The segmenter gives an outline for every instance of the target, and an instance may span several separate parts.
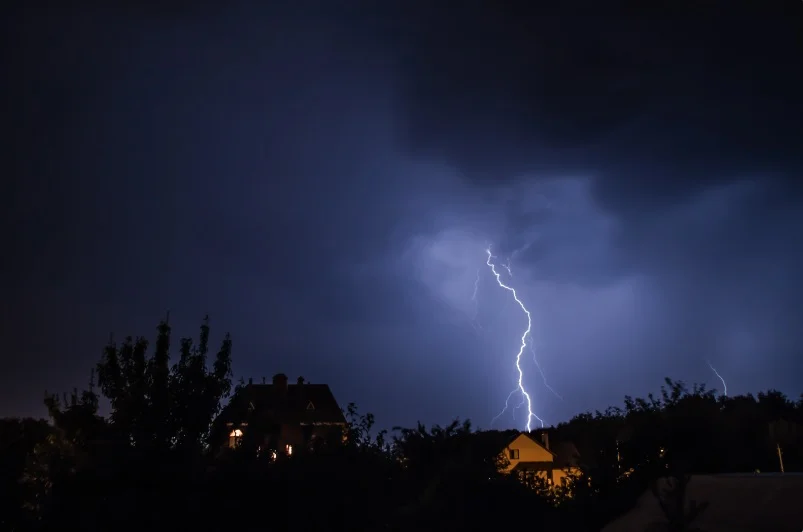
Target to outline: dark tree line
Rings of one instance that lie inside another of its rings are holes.
[[[583,472],[564,490],[551,489],[543,483],[500,473],[500,442],[510,435],[472,430],[471,423],[457,421],[447,426],[400,428],[375,434],[372,414],[361,415],[352,403],[346,411],[348,439],[345,445],[325,445],[274,460],[246,443],[224,454],[213,452],[221,429],[214,422],[222,404],[232,392],[232,339],[226,334],[214,356],[210,356],[210,328],[204,319],[198,341],[181,339],[176,359],[171,363],[171,331],[167,321],[159,324],[153,350],[143,337],[108,343],[85,391],[45,396],[51,422],[10,419],[0,421],[0,505],[0,527],[4,530],[46,530],[76,527],[85,530],[239,529],[360,530],[453,530],[492,526],[496,528],[534,523],[557,530],[596,530],[633,506],[639,496],[652,487],[677,530],[693,519],[680,503],[688,473],[775,471],[780,469],[779,448],[786,471],[803,470],[803,397],[795,403],[777,391],[725,399],[704,388],[667,380],[658,397],[625,398],[624,407],[580,415],[550,430],[551,441],[572,441],[578,449]],[[656,480],[669,474],[675,479],[671,493],[658,490]],[[100,401],[108,401],[111,413],[105,418],[98,414]]]

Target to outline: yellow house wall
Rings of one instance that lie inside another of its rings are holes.
[[[579,469],[574,467],[570,467],[563,469],[554,469],[553,472],[554,486],[560,486],[564,484],[564,483],[568,483],[570,476],[579,474]]]

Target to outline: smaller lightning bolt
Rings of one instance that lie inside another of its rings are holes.
[[[510,407],[509,402],[514,394],[520,393],[518,387],[512,390],[508,396],[505,402],[505,406],[491,421],[491,427]],[[518,405],[511,409],[512,416],[515,421],[515,412],[527,403],[526,397],[522,394],[521,402]],[[543,428],[543,421],[539,417],[534,415],[535,418],[541,422]]]
[[[498,419],[508,410],[509,406],[509,402],[513,395],[520,391],[518,388],[514,388],[507,397],[506,399],[504,408],[492,419],[490,425],[492,426],[496,421]]]
[[[548,383],[544,372],[537,359],[536,353],[532,343],[528,346],[533,356],[533,361],[542,378],[544,386],[555,396],[562,401],[563,397],[554,390]]]
[[[512,271],[510,265],[510,258],[508,258],[507,263],[501,265],[507,270],[509,276],[512,277],[513,277]]]
[[[480,278],[480,271],[481,270],[477,269],[476,274],[476,278],[475,280],[473,293],[471,299],[476,302],[477,300],[477,295]]]
[[[474,315],[472,319],[472,325],[475,329],[477,331],[481,330],[482,328],[478,321],[479,309],[479,303],[477,298],[480,279],[480,269],[477,269],[473,292],[471,299],[474,303]]]
[[[727,391],[727,385],[725,380],[724,379],[713,366],[709,361],[706,361],[707,364],[712,371],[721,382],[723,385],[723,394],[726,398],[728,394]]]
[[[528,250],[534,242],[529,242],[527,243],[521,247],[516,249],[512,252],[508,261],[508,265],[512,259],[515,258],[521,253]]]

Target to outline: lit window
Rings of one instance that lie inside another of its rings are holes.
[[[520,455],[519,454],[519,449],[510,449],[509,452],[509,458],[512,460],[518,460]]]
[[[243,433],[240,429],[235,429],[230,433],[229,438],[229,447],[236,448],[241,440]]]
[[[288,444],[286,446],[286,451],[287,455],[292,455],[292,451],[293,451],[292,445]]]

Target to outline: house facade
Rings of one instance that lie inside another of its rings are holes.
[[[540,433],[520,433],[514,436],[503,451],[505,467],[504,472],[518,475],[524,478],[540,478],[546,481],[552,487],[566,486],[570,477],[580,473],[579,462],[579,455],[575,446],[568,442],[560,442],[551,447],[548,432],[544,431]]]
[[[274,376],[271,383],[255,384],[251,381],[237,391],[219,417],[226,438],[221,447],[227,448],[248,447],[261,454],[267,452],[275,458],[280,454],[290,455],[302,449],[307,449],[319,443],[340,444],[346,435],[346,418],[327,384],[309,384],[300,376],[294,384],[288,384],[287,376],[281,373]]]

